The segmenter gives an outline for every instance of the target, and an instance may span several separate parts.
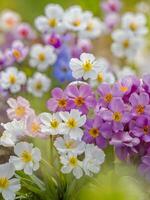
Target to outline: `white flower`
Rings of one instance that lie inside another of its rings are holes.
[[[122,67],[124,68],[118,70],[116,74],[117,74],[118,79],[121,79],[125,77],[125,76],[134,75],[135,75],[135,71],[132,70],[131,67],[127,66]]]
[[[50,87],[51,83],[51,80],[45,76],[45,75],[38,72],[37,72],[32,76],[34,77],[29,78],[27,84],[27,88],[28,92],[29,92],[33,95],[38,97],[42,97],[44,93],[48,91]]]
[[[141,39],[137,37],[135,37],[133,33],[131,31],[123,30],[117,30],[113,32],[112,37],[114,41],[114,43],[112,45],[111,49],[113,53],[116,57],[120,57],[121,58],[126,57],[128,59],[133,59],[141,45]]]
[[[89,79],[87,78],[95,79],[97,75],[97,72],[100,66],[98,60],[97,62],[93,54],[86,53],[82,53],[80,56],[80,60],[76,58],[72,58],[70,62],[70,69],[71,67],[73,77],[77,79],[82,78],[85,80]]]
[[[0,167],[0,193],[1,193],[3,198],[6,200],[14,200],[16,195],[15,193],[21,189],[21,186],[19,180],[17,178],[13,178],[13,177],[15,173],[15,169],[13,164],[11,163],[4,163],[6,164],[1,164]]]
[[[55,139],[54,145],[60,154],[63,154],[71,152],[71,153],[75,153],[76,155],[81,154],[84,152],[85,148],[85,143],[82,141],[72,139],[66,135],[63,136],[65,137],[60,137],[56,138],[56,141]]]
[[[48,4],[45,8],[45,15],[47,16],[40,16],[36,18],[35,23],[36,28],[41,32],[50,32],[48,33],[55,32],[64,32],[63,18],[64,12],[64,11],[60,5],[56,4]]]
[[[41,153],[39,149],[35,147],[36,148],[33,148],[33,144],[30,144],[26,142],[20,142],[19,144],[18,142],[14,148],[14,154],[15,152],[16,156],[10,156],[10,158],[9,162],[14,164],[16,170],[24,170],[25,173],[29,175],[31,175],[33,172],[34,171],[38,170],[39,166],[39,163],[41,159]]]
[[[72,109],[69,114],[69,112],[60,112],[60,116],[61,118],[64,122],[64,124],[62,124],[62,129],[61,127],[62,134],[65,134],[70,136],[70,138],[77,140],[81,140],[81,139],[83,135],[83,130],[79,127],[81,127],[85,124],[86,120],[86,116],[84,115],[81,116],[81,112],[75,109]]]
[[[24,72],[20,71],[15,67],[10,67],[5,70],[6,71],[1,72],[0,77],[1,75],[0,80],[0,86],[3,88],[1,89],[8,90],[9,88],[10,92],[15,93],[19,92],[21,90],[21,86],[25,84],[26,80],[26,76]]]
[[[75,154],[70,153],[66,155],[61,155],[60,160],[61,158],[61,162],[63,165],[61,169],[62,173],[67,174],[72,172],[74,176],[78,179],[82,177],[83,176],[82,163],[79,159],[78,161],[77,155]]]
[[[48,45],[44,46],[40,44],[36,44],[34,45],[33,45],[30,51],[30,57],[31,57],[29,62],[31,67],[32,67],[36,68],[35,67],[40,71],[44,71],[50,66],[54,64],[56,60],[56,55],[54,51],[54,48],[53,47],[49,45],[48,47]]]
[[[86,18],[87,22],[86,20],[86,25],[85,29],[80,31],[80,37],[86,38],[90,38],[93,39],[99,36],[100,36],[100,35],[104,29],[104,27],[102,23],[98,18],[92,16],[94,15],[90,12],[88,10],[86,13],[85,11]]]
[[[51,113],[41,113],[39,117],[40,117],[40,121],[42,122],[41,129],[42,132],[45,133],[52,135],[62,134],[61,133],[61,127],[62,121],[59,115],[59,113],[49,114]]]
[[[90,84],[92,87],[96,87],[100,85],[99,84],[103,83],[107,82],[105,83],[113,84],[115,82],[115,78],[113,74],[114,73],[109,72],[109,67],[110,67],[108,62],[105,58],[102,58],[98,59],[99,64],[99,68],[97,72],[97,75],[95,79],[90,80]]]
[[[131,13],[126,13],[122,18],[122,26],[123,28],[131,31],[137,36],[145,35],[147,33],[146,22],[146,18],[143,14],[139,13],[135,14]]]
[[[21,121],[17,121],[15,118],[14,120],[5,124],[1,124],[4,129],[5,129],[1,137],[0,138],[0,144],[7,147],[8,146],[14,146],[16,142],[17,142],[19,138],[23,137],[25,134],[26,129],[24,121],[20,120]]]
[[[6,10],[2,12],[0,18],[1,23],[0,24],[0,28],[5,31],[10,31],[16,28],[20,21],[20,16],[15,12],[8,10]]]
[[[73,6],[71,7],[67,10],[66,11],[64,15],[64,23],[67,29],[74,31],[81,31],[85,29],[86,27],[86,22],[87,20],[85,12],[84,14],[80,6]]]
[[[92,176],[93,173],[98,173],[100,170],[101,165],[100,167],[100,165],[104,162],[105,156],[104,152],[96,146],[93,144],[87,144],[85,150],[85,157],[83,161],[83,168],[86,175],[91,176]]]

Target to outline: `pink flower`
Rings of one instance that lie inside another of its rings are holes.
[[[34,111],[35,110],[31,109],[30,104],[27,100],[20,96],[18,97],[16,98],[18,99],[10,98],[9,98],[7,102],[10,108],[7,109],[7,114],[10,120],[11,118],[11,120],[15,119],[19,120],[24,119],[29,115],[32,113],[34,113]]]
[[[43,138],[46,137],[46,134],[42,133],[41,130],[41,122],[39,118],[39,117],[34,114],[32,114],[28,116],[25,122],[26,124],[26,134],[32,137],[39,137]]]

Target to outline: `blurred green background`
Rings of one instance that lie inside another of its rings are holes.
[[[100,13],[99,4],[101,0],[0,0],[0,10],[8,8],[11,9],[13,9],[21,13],[23,20],[26,20],[32,23],[33,23],[33,19],[37,16],[43,13],[43,10],[46,4],[51,3],[58,3],[64,7],[65,8],[69,7],[68,6],[77,4],[82,6],[83,9],[88,9],[93,11],[95,15],[100,15]],[[140,2],[140,0],[122,0],[125,9],[132,10],[135,4]],[[149,2],[149,0],[144,1],[147,2]]]

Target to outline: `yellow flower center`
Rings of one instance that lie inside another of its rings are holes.
[[[93,31],[94,27],[93,23],[91,22],[89,22],[86,28],[86,30],[90,32]]]
[[[69,162],[72,167],[76,167],[78,163],[78,161],[76,157],[73,156],[69,158]]]
[[[75,128],[77,125],[77,123],[75,119],[74,118],[70,118],[67,122],[67,126],[70,128]]]
[[[13,56],[17,59],[19,59],[21,56],[21,54],[19,50],[15,49],[14,49],[12,53],[13,53]]]
[[[40,81],[35,84],[35,89],[37,90],[41,90],[43,86],[41,82]]]
[[[21,156],[23,162],[28,163],[32,161],[32,154],[30,152],[26,151],[24,151]]]
[[[99,136],[100,132],[98,128],[91,128],[89,132],[90,135],[95,138]]]
[[[38,56],[38,58],[41,62],[45,61],[46,57],[44,53],[40,53]]]
[[[85,102],[84,98],[79,96],[80,97],[76,97],[74,101],[76,105],[80,107],[81,106],[85,103]]]
[[[120,91],[123,92],[127,92],[128,91],[128,87],[124,86],[120,86]]]
[[[9,180],[5,177],[1,177],[0,180],[0,189],[7,189],[9,186]]]
[[[58,22],[57,23],[57,19],[53,18],[49,19],[48,22],[49,26],[53,28],[57,26]]]
[[[132,31],[136,31],[138,27],[137,24],[138,23],[132,22],[129,26],[129,27]]]
[[[101,83],[105,80],[104,79],[103,73],[99,73],[97,77],[97,81],[100,83]]]
[[[67,149],[71,149],[73,147],[74,141],[72,140],[65,142],[65,146]]]
[[[67,102],[66,99],[63,98],[58,101],[58,106],[62,108],[65,108],[67,106]]]
[[[104,100],[106,103],[110,103],[113,97],[112,94],[109,93],[105,95]]]
[[[122,118],[122,114],[119,112],[114,112],[113,116],[113,120],[117,122],[120,122]]]
[[[15,112],[16,116],[21,117],[23,117],[25,114],[25,107],[21,106],[18,106],[15,110]]]
[[[136,111],[139,115],[144,113],[144,109],[145,109],[143,105],[137,105],[136,110]]]
[[[124,40],[122,43],[124,48],[128,48],[130,44],[128,39]]]
[[[39,123],[35,122],[33,122],[31,126],[31,130],[33,133],[40,132],[41,128]]]
[[[78,19],[72,22],[73,27],[74,26],[77,27],[81,25],[81,20]]]
[[[10,74],[9,79],[9,83],[11,84],[15,84],[17,80],[15,75],[14,74]]]
[[[93,66],[93,64],[89,61],[91,60],[88,60],[84,62],[82,66],[85,72],[88,72],[92,70]]]
[[[59,124],[59,122],[55,119],[54,119],[50,122],[50,126],[55,129],[58,128]]]

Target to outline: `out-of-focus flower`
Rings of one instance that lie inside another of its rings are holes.
[[[57,49],[58,47],[59,49],[62,45],[62,39],[60,35],[55,33],[51,33],[53,34],[45,34],[44,36],[44,40],[47,45],[50,45]]]
[[[107,30],[109,34],[116,26],[117,26],[120,21],[120,16],[118,14],[114,13],[111,13],[107,15],[104,20],[105,28],[104,30],[106,34],[107,32]]]
[[[35,32],[30,25],[31,24],[26,23],[22,23],[18,25],[17,30],[17,35],[19,39],[30,40],[35,39],[36,35]]]
[[[0,16],[0,22],[1,20],[0,28],[5,31],[11,31],[15,29],[19,23],[20,21],[20,16],[15,12],[8,10],[6,10],[2,12]]]
[[[100,66],[99,62],[97,61],[93,55],[94,54],[82,53],[80,56],[80,60],[76,58],[72,58],[70,62],[70,69],[71,67],[73,77],[77,79],[82,78],[85,80],[89,79],[87,78],[94,79],[95,79],[97,75],[97,72]]]
[[[42,97],[45,92],[48,92],[49,89],[51,84],[51,80],[46,76],[45,75],[38,72],[36,72],[30,79],[29,77],[27,84],[27,88],[28,92],[35,96],[40,97]]]
[[[6,164],[1,164],[0,167],[0,193],[1,193],[3,198],[5,199],[3,200],[15,200],[16,195],[16,191],[17,193],[21,188],[20,182],[19,179],[15,178],[13,178],[15,174],[15,169],[13,164],[11,163],[4,163]]]
[[[29,115],[32,113],[34,113],[33,109],[31,109],[29,101],[28,101],[24,98],[20,96],[15,99],[13,98],[9,98],[7,101],[7,102],[9,106],[9,108],[7,110],[7,114],[9,118],[9,119],[13,120],[14,119],[19,120],[24,119]]]
[[[14,164],[16,170],[24,170],[25,173],[29,175],[32,175],[33,171],[34,171],[38,170],[39,166],[39,163],[41,159],[41,153],[39,149],[37,147],[33,148],[33,144],[30,144],[26,142],[19,142],[21,143],[17,143],[14,148],[14,154],[15,152],[16,156],[10,156],[9,162]]]
[[[121,1],[119,0],[106,0],[108,1],[103,1],[101,5],[103,10],[105,11],[103,12],[109,13],[113,13],[111,12],[115,13],[119,12],[121,7]]]
[[[131,13],[126,13],[122,18],[122,26],[124,29],[132,31],[136,36],[141,36],[146,34],[148,30],[147,31],[146,24],[146,18],[143,14],[139,13],[135,14]]]
[[[69,135],[71,139],[81,140],[81,139],[83,135],[83,130],[80,128],[85,124],[86,120],[86,116],[81,114],[82,113],[75,109],[73,109],[69,112],[60,112],[60,116],[64,123],[62,124],[61,133],[65,135]]]
[[[120,80],[127,76],[131,75],[135,75],[135,72],[136,71],[132,70],[132,68],[128,66],[124,66],[123,68],[117,69],[117,70],[116,74],[119,80]]]
[[[45,15],[47,16],[41,16],[37,17],[35,21],[35,25],[38,30],[43,33],[48,32],[50,33],[55,32],[63,32],[64,30],[63,19],[64,13],[63,9],[60,5],[56,4],[48,4],[45,8]]]
[[[54,51],[54,48],[51,46],[45,45],[47,46],[43,46],[40,44],[36,44],[32,46],[30,52],[30,57],[31,57],[29,62],[31,67],[32,67],[36,68],[35,67],[40,71],[44,71],[51,65],[55,63],[56,59],[56,55]]]
[[[24,72],[20,71],[18,71],[16,67],[10,67],[8,68],[4,71],[1,72],[0,77],[0,85],[2,88],[2,89],[6,90],[10,90],[11,93],[16,93],[20,91],[21,90],[21,86],[25,84],[26,80],[26,76]]]

